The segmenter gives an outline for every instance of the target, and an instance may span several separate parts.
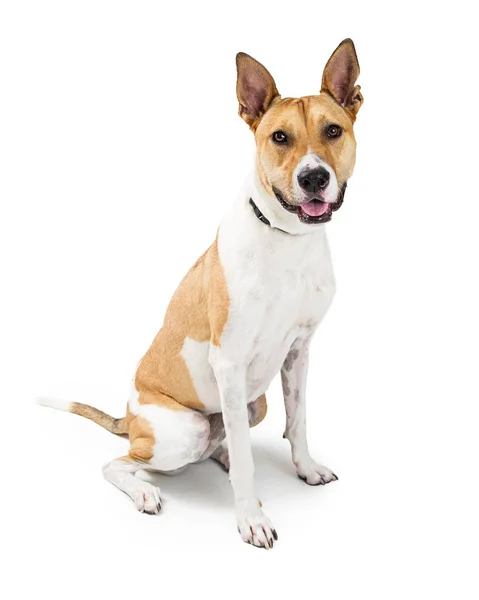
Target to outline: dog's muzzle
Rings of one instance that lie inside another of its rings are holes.
[[[300,205],[293,205],[286,200],[279,190],[273,188],[276,197],[284,209],[289,212],[297,214],[299,220],[305,223],[312,224],[325,223],[331,220],[333,212],[337,211],[341,206],[343,202],[346,189],[348,183],[344,183],[337,196],[335,202],[326,202],[318,198],[313,199]]]

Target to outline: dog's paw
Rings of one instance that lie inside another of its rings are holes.
[[[296,464],[298,477],[304,481],[309,485],[313,486],[322,485],[338,480],[338,478],[331,470],[324,466],[318,464],[311,459],[307,460],[301,461]]]
[[[132,498],[135,505],[138,511],[148,514],[157,514],[161,511],[162,503],[160,496],[160,489],[147,482],[141,482],[141,484],[134,492]]]
[[[269,549],[273,548],[274,541],[278,540],[278,536],[269,519],[266,517],[258,504],[258,505],[251,507],[247,510],[238,511],[237,518],[238,530],[244,542],[255,546]]]

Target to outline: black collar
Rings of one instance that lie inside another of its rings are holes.
[[[271,223],[270,222],[263,214],[251,198],[249,200],[249,204],[251,205],[256,216],[261,222],[271,227]]]
[[[286,233],[290,233],[281,229],[272,227],[270,222],[260,210],[258,207],[250,197],[249,202],[249,203],[253,209],[255,216],[263,223],[267,225],[273,229],[278,229],[276,230]]]

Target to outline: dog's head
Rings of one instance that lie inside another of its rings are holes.
[[[297,98],[281,98],[271,75],[260,63],[244,53],[237,54],[237,94],[239,102],[239,113],[255,134],[257,149],[257,168],[260,181],[266,192],[287,211],[295,214],[302,223],[323,223],[331,219],[332,212],[341,205],[347,181],[352,174],[355,161],[356,143],[353,131],[353,125],[363,99],[356,81],[359,75],[359,65],[352,40],[346,38],[334,52],[324,68],[320,95]]]

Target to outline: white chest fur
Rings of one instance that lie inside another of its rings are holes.
[[[234,359],[247,365],[247,385],[248,401],[252,401],[265,391],[279,370],[295,338],[311,336],[330,305],[334,292],[334,275],[324,226],[320,225],[307,234],[293,235],[281,232],[266,225],[257,218],[248,202],[249,198],[242,197],[223,221],[220,228],[218,240],[219,253],[224,269],[230,296],[230,305],[228,321],[221,340],[222,350]]]
[[[230,302],[227,322],[221,338],[221,353],[234,363],[246,366],[246,383],[247,401],[252,402],[265,392],[273,379],[279,371],[292,344],[296,339],[310,337],[328,309],[334,294],[335,286],[330,254],[324,226],[320,225],[306,234],[290,234],[281,232],[259,221],[249,203],[249,195],[244,193],[221,222],[218,237],[218,250],[226,279]],[[198,395],[208,412],[220,412],[221,406],[216,381],[209,361],[218,349],[208,342],[198,342],[186,338],[181,354],[187,365]]]

